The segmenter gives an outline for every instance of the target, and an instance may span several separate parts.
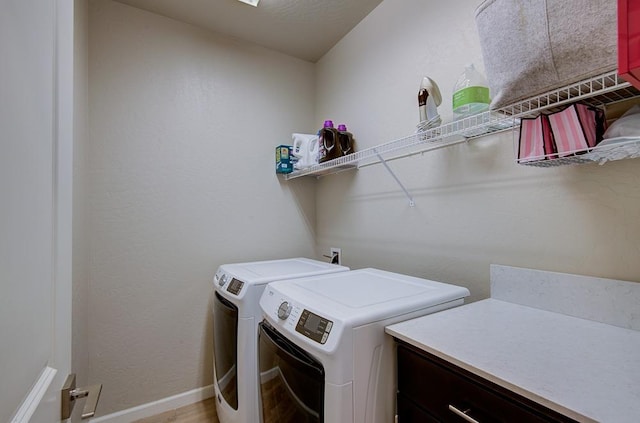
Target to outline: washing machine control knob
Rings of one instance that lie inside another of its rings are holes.
[[[219,282],[219,286],[221,287],[225,285],[227,281],[227,276],[228,275],[224,274],[220,277]]]
[[[287,301],[283,301],[280,305],[277,311],[278,318],[284,320],[286,320],[289,316],[291,312],[292,307]]]

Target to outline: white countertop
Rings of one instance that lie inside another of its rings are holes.
[[[640,332],[638,331],[495,299],[488,299],[389,326],[386,331],[393,336],[561,413],[580,421],[590,422],[640,423]]]

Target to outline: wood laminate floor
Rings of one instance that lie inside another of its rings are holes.
[[[193,404],[172,410],[153,416],[135,421],[134,423],[219,423],[216,412],[214,398],[209,398],[209,399]]]

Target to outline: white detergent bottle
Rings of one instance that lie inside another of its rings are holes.
[[[465,67],[465,71],[460,75],[453,89],[453,109],[454,121],[489,110],[490,100],[488,84],[485,78],[475,68],[473,64],[470,64]]]

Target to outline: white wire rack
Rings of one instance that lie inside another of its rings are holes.
[[[322,176],[393,160],[465,142],[468,139],[499,132],[510,129],[520,123],[517,118],[498,112],[491,111],[483,113],[433,128],[379,145],[358,151],[354,153],[284,175],[287,180],[305,176]]]
[[[385,161],[389,161],[465,142],[468,138],[472,138],[513,128],[515,118],[492,112],[486,112],[465,119],[447,124],[369,148],[358,151],[354,153],[284,175],[287,180],[303,176],[321,176],[367,166]]]
[[[640,92],[629,83],[619,77],[616,70],[547,92],[537,96],[523,100],[517,103],[499,109],[505,113],[520,117],[534,117],[543,111],[553,112],[561,109],[566,105],[579,101],[596,107],[639,96]]]
[[[605,140],[593,148],[565,153],[568,156],[551,158],[546,156],[524,159],[517,162],[524,165],[539,167],[553,167],[565,165],[593,163],[595,162],[602,164],[611,161],[636,158],[640,158],[640,136],[634,137],[622,138]]]
[[[571,103],[579,101],[597,107],[639,96],[640,91],[619,77],[616,70],[536,96],[496,110],[486,112],[411,135],[356,152],[345,156],[284,175],[287,180],[305,176],[321,176],[393,160],[461,143],[470,139],[519,127],[521,118],[537,116],[542,111],[554,112]],[[591,151],[605,150],[597,147],[588,152],[582,151],[571,156],[554,159],[543,157],[535,161],[522,161],[523,165],[546,167],[606,160],[619,160],[621,150],[617,147],[608,146],[608,151],[616,147],[618,151],[607,159],[588,155]]]
[[[544,111],[552,113],[561,110],[566,106],[572,103],[578,102],[596,107],[599,107],[640,96],[640,91],[617,75],[615,70],[580,82],[560,88],[501,109],[505,113],[509,113],[520,118],[529,117],[534,117]],[[549,155],[520,160],[516,159],[516,162],[523,165],[541,167],[550,167],[598,162],[602,164],[608,161],[639,157],[640,143],[640,138],[623,140],[615,143],[602,143],[590,149],[570,152],[562,157],[556,157]],[[517,152],[517,144],[513,147]],[[519,142],[516,137],[514,143]]]

